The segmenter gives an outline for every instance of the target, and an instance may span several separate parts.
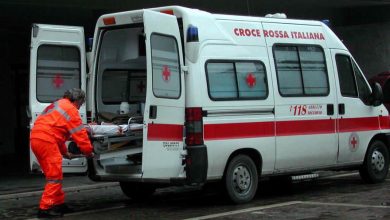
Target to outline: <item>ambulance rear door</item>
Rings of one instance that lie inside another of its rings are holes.
[[[86,91],[86,61],[85,54],[84,31],[83,27],[37,24],[33,24],[31,36],[30,57],[30,73],[29,96],[29,104],[30,130],[36,119],[47,106],[54,101],[62,97],[65,91],[72,88],[80,88]],[[71,160],[63,159],[63,172],[84,172],[87,170],[85,157]],[[30,167],[31,171],[36,171],[40,170],[39,164],[30,148]],[[84,123],[86,122],[86,107],[84,104],[80,109],[80,115]]]
[[[161,179],[180,178],[184,173],[182,164],[183,142],[183,134],[185,106],[185,89],[183,67],[182,69],[183,59],[182,48],[179,28],[177,18],[173,15],[163,13],[149,10],[144,10],[144,27],[146,38],[147,76],[147,90],[144,119],[145,124],[144,129],[143,154],[143,179]]]

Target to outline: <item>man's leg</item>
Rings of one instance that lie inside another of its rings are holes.
[[[57,205],[64,203],[64,193],[62,190],[62,181],[63,177],[62,172],[62,157],[59,151],[57,144],[40,140],[41,139],[31,139],[31,146],[46,177],[46,183],[45,187],[40,203],[40,211],[43,212],[51,209]]]

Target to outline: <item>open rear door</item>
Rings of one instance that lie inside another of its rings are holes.
[[[31,129],[35,120],[48,105],[54,101],[62,97],[65,91],[72,88],[80,88],[86,91],[86,67],[84,35],[84,31],[82,27],[65,26],[38,24],[32,25],[30,60],[29,111],[31,117],[30,124]],[[87,168],[85,158],[81,158],[71,160],[63,159],[63,172],[85,172]],[[30,148],[30,167],[31,171],[36,171],[40,169],[39,165],[33,153]],[[86,108],[84,104],[80,109],[80,114],[84,123],[86,122]]]
[[[146,36],[147,78],[147,94],[145,106],[144,122],[146,126],[144,126],[143,157],[143,179],[167,179],[184,177],[184,173],[182,164],[183,142],[183,131],[185,116],[185,89],[184,76],[182,67],[183,63],[183,58],[180,34],[177,18],[173,15],[158,12],[149,10],[144,10],[144,28]]]

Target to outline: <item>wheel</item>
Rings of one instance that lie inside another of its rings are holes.
[[[127,196],[133,199],[138,200],[145,200],[151,197],[155,191],[156,189],[157,188],[153,185],[142,183],[124,182],[120,182],[120,186],[123,193]]]
[[[252,200],[256,193],[258,185],[258,175],[256,167],[253,161],[249,156],[243,155],[238,155],[232,159],[228,165],[225,175],[224,183],[226,192],[231,201],[237,204],[248,202]]]
[[[376,183],[383,182],[386,178],[388,173],[389,167],[389,154],[388,150],[386,146],[383,142],[379,141],[374,141],[369,147],[366,154],[365,159],[363,164],[359,170],[361,177],[365,182],[370,183]]]

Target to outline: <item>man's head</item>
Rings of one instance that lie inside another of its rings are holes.
[[[73,88],[73,89],[68,90],[64,93],[63,98],[66,98],[76,105],[77,109],[78,107],[78,110],[85,101],[86,94],[85,93],[83,90],[77,88]]]

